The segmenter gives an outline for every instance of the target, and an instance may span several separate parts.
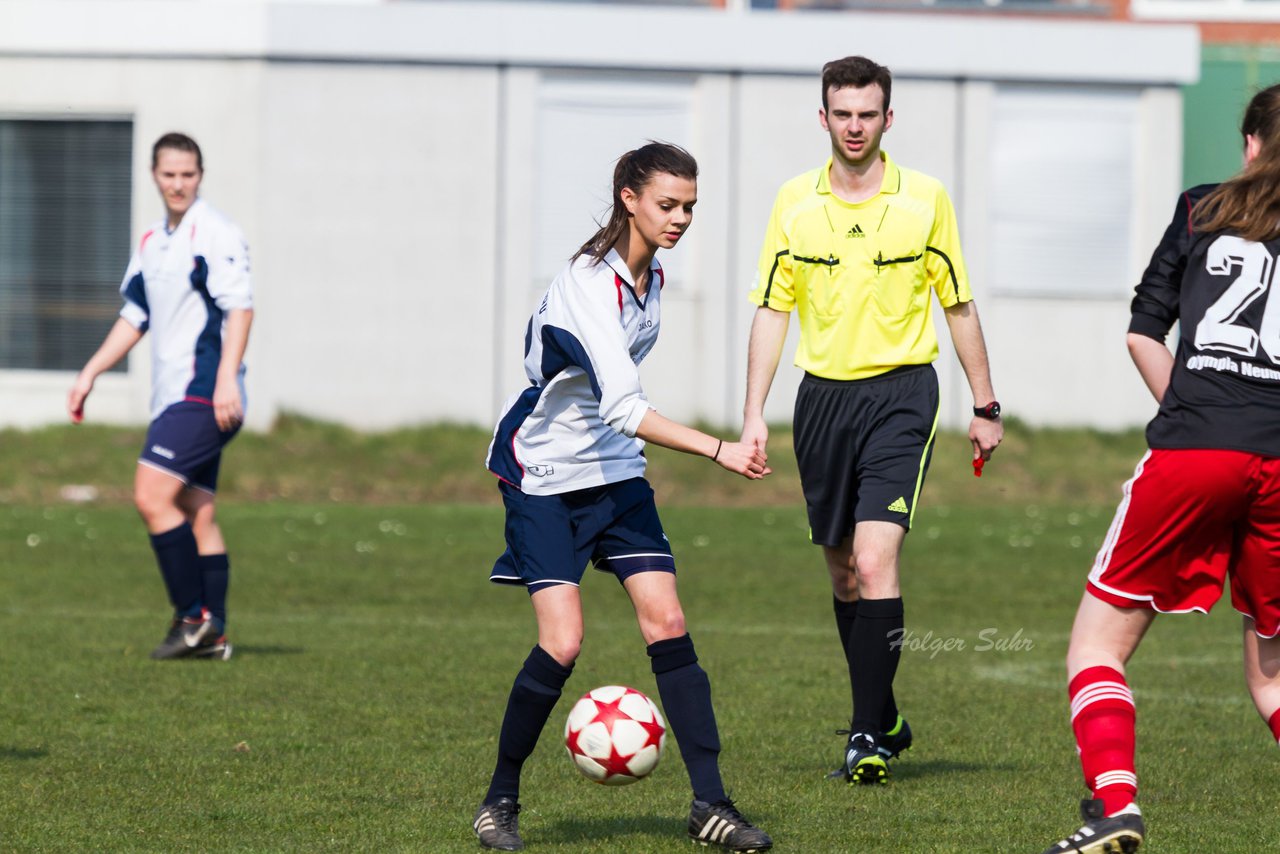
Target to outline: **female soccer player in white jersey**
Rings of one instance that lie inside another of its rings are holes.
[[[116,324],[76,378],[67,401],[72,421],[80,421],[97,377],[122,359],[150,330],[152,358],[151,422],[135,474],[134,499],[148,532],[175,613],[168,634],[151,655],[157,659],[188,657],[229,659],[232,649],[224,636],[229,566],[224,540],[215,519],[214,498],[222,449],[238,431],[244,415],[243,358],[253,314],[247,246],[239,228],[197,196],[203,173],[202,154],[194,139],[171,132],[153,145],[152,172],[166,209],[166,217],[143,234],[120,287],[125,303]]]
[[[718,766],[720,745],[707,675],[699,664],[676,591],[675,564],[645,473],[644,441],[705,457],[751,480],[770,473],[764,455],[753,447],[719,439],[667,419],[652,409],[641,387],[637,366],[657,341],[663,272],[655,257],[657,250],[674,246],[689,227],[696,198],[697,165],[691,155],[673,144],[651,143],[623,155],[616,163],[610,220],[581,247],[551,285],[532,316],[525,335],[525,370],[531,384],[507,401],[488,452],[487,466],[498,478],[506,509],[506,550],[490,573],[493,582],[525,586],[530,595],[539,638],[515,679],[500,733],[497,766],[473,825],[483,847],[502,850],[523,849],[517,821],[520,773],[572,671],[584,636],[579,584],[588,562],[619,579],[633,603],[663,705],[689,773],[694,795],[687,832],[696,840],[743,852],[769,849],[770,837],[743,818],[725,793]]]
[[[1243,615],[1244,668],[1248,689],[1273,738],[1280,740],[1280,455],[1280,297],[1272,274],[1280,257],[1280,86],[1272,86],[1253,97],[1242,121],[1246,167],[1223,185],[1190,189],[1179,199],[1172,221],[1136,290],[1128,336],[1129,349],[1140,374],[1160,406],[1146,431],[1150,449],[1137,466],[1092,569],[1074,622],[1067,658],[1072,725],[1090,798],[1081,804],[1085,825],[1045,853],[1130,854],[1141,845],[1146,829],[1136,802],[1135,708],[1124,667],[1158,613],[1209,612],[1230,577],[1232,606]],[[1176,321],[1180,325],[1176,355],[1163,342]]]

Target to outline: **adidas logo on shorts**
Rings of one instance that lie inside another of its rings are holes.
[[[887,509],[892,512],[903,513],[908,513],[909,509],[903,497],[900,497],[889,505]]]

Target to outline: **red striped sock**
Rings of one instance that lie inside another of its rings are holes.
[[[1272,714],[1268,721],[1268,725],[1274,738],[1276,738],[1278,744],[1280,744],[1280,710],[1278,710]]]
[[[1137,791],[1137,780],[1134,761],[1136,715],[1132,695],[1122,674],[1112,667],[1090,667],[1080,672],[1069,684],[1072,720],[1086,785],[1092,789],[1094,798],[1103,800],[1105,814],[1111,815],[1134,801]]]

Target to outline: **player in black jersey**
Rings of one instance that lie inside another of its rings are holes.
[[[1173,219],[1136,290],[1128,336],[1128,347],[1142,378],[1161,406],[1146,430],[1149,449],[1124,487],[1122,501],[1094,565],[1074,623],[1067,659],[1072,721],[1090,799],[1082,803],[1085,826],[1045,851],[1095,854],[1137,851],[1146,831],[1136,800],[1134,704],[1123,670],[1157,613],[1209,612],[1230,576],[1232,605],[1243,615],[1246,682],[1260,714],[1280,741],[1280,560],[1280,404],[1280,304],[1272,281],[1280,255],[1280,88],[1277,84],[1255,95],[1242,118],[1246,168],[1226,183],[1189,189],[1179,200]],[[1175,354],[1163,340],[1176,321],[1181,326]]]

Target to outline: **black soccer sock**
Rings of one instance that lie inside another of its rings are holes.
[[[178,617],[199,617],[202,604],[202,584],[199,557],[196,541],[190,524],[185,522],[175,528],[158,534],[150,535],[151,544],[171,602]]]
[[[833,596],[833,604],[841,648],[844,652],[849,672],[851,691],[854,683],[853,668],[854,654],[850,643],[856,618],[858,600],[844,602]],[[880,721],[880,732],[887,732],[896,725],[899,712],[891,686]]]
[[[727,799],[718,765],[720,744],[711,695],[709,678],[700,665],[690,636],[686,634],[680,637],[657,641],[647,647],[661,700],[687,770],[696,800],[713,803]]]
[[[226,553],[218,554],[201,555],[199,559],[201,571],[204,607],[208,609],[220,630],[224,630],[226,622],[226,600],[229,581],[229,560]]]
[[[860,599],[857,605],[856,620],[850,638],[850,655],[854,705],[853,731],[873,734],[893,726],[893,722],[885,725],[886,710],[892,696],[892,686],[901,654],[900,640],[904,624],[902,598],[896,598],[874,600]],[[897,715],[895,706],[894,723]]]
[[[573,666],[565,667],[539,646],[535,646],[525,661],[513,684],[499,737],[498,759],[484,803],[491,804],[503,796],[518,800],[520,775],[523,764],[532,753],[548,718],[560,697],[564,686],[572,672]]]

